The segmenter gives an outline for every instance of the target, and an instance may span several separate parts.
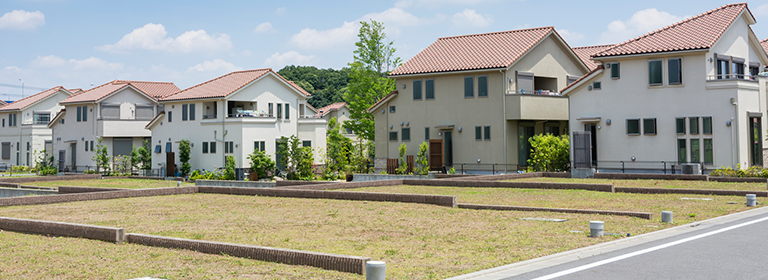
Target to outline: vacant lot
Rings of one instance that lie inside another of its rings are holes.
[[[129,279],[150,276],[169,279],[218,279],[222,278],[255,279],[351,279],[356,275],[301,266],[295,266],[257,261],[227,256],[201,254],[192,251],[157,248],[131,244],[118,245],[94,240],[42,236],[0,231],[0,275],[1,279]]]
[[[697,181],[677,180],[624,180],[602,179],[582,179],[560,178],[527,178],[525,179],[510,180],[512,181],[545,182],[583,183],[604,184],[614,184],[615,187],[659,188],[673,188],[696,189],[708,189],[731,190],[762,191],[766,191],[766,183],[738,183]]]
[[[134,189],[157,188],[177,187],[177,181],[163,180],[136,179],[120,178],[106,178],[104,179],[82,180],[45,181],[25,183],[23,185],[47,187],[70,186],[92,187],[103,188],[117,188]],[[183,182],[181,186],[194,186],[194,183],[189,183]]]
[[[369,257],[387,262],[388,279],[439,279],[565,251],[615,239],[621,237],[588,238],[588,220],[602,220],[606,222],[606,232],[639,234],[671,226],[654,221],[626,217],[551,213],[545,212],[483,211],[459,209],[428,205],[398,203],[219,195],[210,194],[121,199],[35,206],[0,207],[0,216],[15,217],[122,227],[128,232],[294,249]],[[76,245],[60,259],[48,258],[59,268],[56,277],[67,278],[76,277],[92,263],[90,249],[78,250]],[[182,255],[165,254],[153,261],[159,272],[166,272],[162,267],[170,267],[169,275],[183,275],[182,269],[188,262],[177,263],[190,253]],[[0,252],[6,261],[4,271],[22,271],[31,266],[25,255]],[[281,266],[274,269],[283,273],[277,278],[312,278],[318,271]],[[217,272],[224,277],[230,270],[239,271],[241,265],[227,259],[220,262]],[[106,259],[112,249],[127,250],[136,246],[99,243],[101,254]],[[147,256],[137,253],[121,258],[127,262],[145,262]],[[528,217],[569,219],[561,223],[521,220]],[[88,278],[105,278],[112,275],[108,270],[94,269]],[[18,237],[28,243],[41,242],[38,236]],[[339,273],[318,276],[322,278],[340,278]],[[361,279],[360,275],[342,274],[346,277]],[[34,250],[39,244],[17,250]],[[67,269],[71,265],[78,268]]]

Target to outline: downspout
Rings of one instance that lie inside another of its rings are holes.
[[[222,125],[222,134],[221,141],[223,145],[221,146],[226,146],[225,137],[227,133],[225,129],[225,120],[227,116],[227,110],[226,106],[227,104],[225,103],[223,98],[219,99],[223,109],[222,112],[221,127]],[[223,157],[222,156],[223,161],[222,166],[226,166],[226,155],[224,151],[227,147],[223,147],[222,153]]]
[[[23,140],[22,141],[23,128],[23,124],[18,124],[19,130],[19,142],[18,146],[20,146]],[[21,153],[24,151],[20,148],[22,147],[17,147],[19,152],[17,154],[18,165],[21,165]],[[20,109],[18,115],[22,115],[22,119],[24,118],[23,114],[21,110]],[[29,165],[29,163],[26,164]]]
[[[731,134],[732,152],[732,160],[734,160],[734,163],[733,167],[736,168],[737,164],[740,163],[739,148],[738,149],[739,143],[734,141],[735,137],[733,133],[738,132],[738,104],[735,98],[731,98],[730,102],[734,107],[734,118],[732,118]],[[734,126],[736,127],[735,132],[734,131]]]
[[[507,174],[508,170],[507,171],[508,161],[508,157],[507,128],[508,122],[506,114],[506,90],[505,86],[506,84],[506,80],[505,73],[500,68],[500,73],[502,76],[502,80],[501,78],[502,85],[503,111],[503,127],[502,125],[503,133],[503,140],[504,162],[504,173]]]

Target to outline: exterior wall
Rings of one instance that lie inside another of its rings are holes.
[[[323,117],[326,121],[330,121],[331,118],[336,118],[337,122],[342,125],[341,133],[346,137],[350,139],[352,142],[356,142],[358,138],[354,133],[350,134],[347,134],[345,128],[344,130],[343,125],[346,121],[350,121],[350,113],[348,107],[344,106],[338,110],[334,110],[327,114]]]
[[[533,72],[536,77],[542,77],[557,78],[557,84],[558,92],[567,86],[567,75],[581,76],[587,72],[579,66],[580,62],[578,58],[570,55],[568,50],[555,39],[551,36],[543,40],[533,49],[513,64],[510,69],[506,71],[505,81],[507,93],[513,93],[517,91],[516,78],[516,71]]]
[[[193,169],[208,170],[224,166],[226,155],[233,155],[239,167],[251,167],[247,156],[254,151],[254,141],[265,141],[265,153],[275,159],[276,141],[283,137],[295,135],[301,140],[312,140],[316,162],[320,162],[318,155],[325,152],[325,128],[327,124],[323,119],[299,118],[299,104],[306,104],[305,98],[300,96],[273,77],[269,76],[253,83],[224,99],[210,99],[162,102],[166,112],[151,129],[153,153],[152,162],[153,169],[166,164],[166,143],[171,139],[173,150],[176,154],[176,165],[180,165],[178,155],[178,142],[183,139],[188,139],[192,144],[190,163]],[[265,116],[255,117],[227,117],[228,101],[244,102],[260,111],[268,112],[268,104],[273,103],[274,114],[277,114],[276,104],[290,104],[289,109],[290,114],[289,119],[281,118]],[[182,104],[195,104],[195,120],[182,121]],[[216,118],[203,119],[204,111],[216,100],[217,112]],[[216,153],[202,153],[202,142],[216,142]],[[225,153],[224,142],[233,141],[233,153]],[[161,145],[162,153],[154,153],[155,145]],[[172,121],[168,122],[168,113],[173,114]]]
[[[0,113],[0,133],[0,143],[9,141],[12,145],[10,159],[2,159],[0,156],[0,165],[4,164],[35,166],[35,151],[39,152],[45,150],[45,141],[52,141],[52,136],[51,130],[47,128],[47,123],[43,124],[37,124],[33,122],[34,111],[45,111],[49,112],[52,119],[63,107],[57,104],[62,100],[66,99],[70,95],[60,91],[38,103],[18,111]],[[10,114],[17,114],[17,126],[13,127],[9,126],[8,118]],[[17,152],[17,143],[19,143],[19,149]]]
[[[151,133],[145,127],[149,119],[135,119],[135,103],[153,103],[155,112],[157,112],[157,106],[155,101],[148,98],[141,93],[131,88],[127,88],[101,101],[104,102],[121,103],[121,119],[102,119],[100,114],[101,110],[101,103],[65,104],[64,124],[58,123],[52,127],[53,139],[54,160],[58,163],[60,150],[65,150],[65,165],[69,167],[72,163],[72,145],[75,145],[77,171],[82,171],[88,168],[94,169],[95,163],[92,159],[95,152],[90,149],[90,141],[94,141],[94,151],[98,144],[98,140],[102,137],[102,145],[106,146],[110,157],[114,154],[112,149],[114,138],[132,138],[134,147],[142,145],[145,137],[150,137]],[[77,122],[77,110],[78,106],[88,106],[87,121]],[[159,168],[156,164],[152,168]],[[86,144],[88,144],[88,149],[86,152]]]
[[[570,93],[570,131],[584,131],[587,118],[599,118],[597,134],[597,161],[630,161],[633,156],[638,161],[655,161],[678,162],[677,139],[686,139],[686,162],[691,160],[691,139],[700,139],[700,161],[704,161],[703,139],[713,139],[713,162],[705,167],[711,169],[723,166],[735,167],[738,162],[743,167],[750,166],[748,113],[762,113],[762,141],[765,148],[766,114],[766,103],[765,78],[760,77],[759,81],[737,80],[710,80],[715,73],[715,63],[709,61],[715,53],[747,58],[746,65],[751,61],[763,64],[748,40],[748,29],[744,20],[737,20],[710,51],[675,53],[607,59],[603,63],[620,62],[620,79],[610,79],[610,68]],[[705,134],[700,130],[699,134],[692,134],[686,118],[686,135],[676,134],[676,119],[680,117],[712,117],[712,134]],[[628,135],[626,129],[626,119],[657,118],[657,135]],[[649,86],[648,61],[653,59],[662,59],[664,86]],[[668,85],[668,58],[682,58],[682,70],[683,76],[681,85]],[[600,81],[603,87],[599,90],[589,90],[587,86],[592,85],[592,81]],[[731,120],[732,126],[726,125]]]

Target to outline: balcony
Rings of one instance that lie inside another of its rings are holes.
[[[104,137],[151,137],[151,132],[144,128],[149,120],[143,119],[99,119],[97,122],[97,135]]]
[[[716,75],[708,75],[707,77],[707,81],[725,81],[732,80],[751,81],[755,81],[755,83],[758,79],[758,75],[734,74],[718,74]]]
[[[32,121],[25,121],[21,123],[22,126],[37,125],[47,125],[49,122],[49,120],[36,120]]]
[[[506,95],[506,116],[507,120],[568,120],[569,116],[568,111],[568,99],[555,92],[546,92],[542,91],[541,94],[515,93]]]
[[[253,110],[233,110],[235,111],[231,114],[227,114],[227,118],[274,118],[274,115],[270,114],[267,113],[263,111]],[[214,114],[213,118],[217,117]],[[206,119],[205,117],[204,115],[204,119]]]
[[[758,80],[761,76],[753,75],[731,74],[725,74],[721,75],[708,75],[706,78],[706,89],[710,90],[723,89],[740,89],[759,90]]]

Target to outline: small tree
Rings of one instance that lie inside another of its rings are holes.
[[[403,142],[399,148],[399,160],[398,167],[396,170],[397,174],[407,174],[407,164],[405,160],[406,149],[408,148],[406,146]]]
[[[532,137],[528,140],[531,144],[531,156],[528,162],[530,171],[565,171],[569,170],[569,139],[568,135],[556,136],[549,134],[544,135],[540,134]]]
[[[297,177],[299,180],[312,181],[315,177],[313,167],[314,161],[312,149],[311,147],[303,147],[299,149],[299,159],[297,162]]]
[[[336,118],[331,118],[329,121],[328,129],[326,133],[327,158],[326,162],[328,171],[341,173],[350,164],[349,159],[349,155],[353,148],[350,140],[342,135],[340,131],[341,125],[337,122]]]
[[[181,176],[183,177],[188,175],[192,167],[193,166],[189,163],[190,157],[190,153],[191,145],[189,139],[182,139],[179,143],[179,158],[182,163],[180,167]]]
[[[152,160],[151,155],[152,157],[149,141],[145,140],[144,139],[143,145],[137,149],[137,154],[138,168],[146,170],[151,169],[151,162]]]
[[[230,155],[227,155],[225,159],[225,168],[223,173],[221,177],[222,180],[234,180],[235,178],[235,174],[236,162],[234,156]]]
[[[122,175],[126,174],[128,171],[128,167],[131,163],[131,158],[128,158],[130,157],[123,155],[119,155],[121,156],[114,156],[113,159],[113,168],[115,175],[119,176]]]
[[[108,154],[107,147],[102,144],[102,138],[98,138],[98,144],[96,147],[96,153],[92,156],[92,160],[96,163],[97,172],[102,172],[102,169],[107,175],[110,170],[110,158]]]
[[[424,142],[420,145],[420,149],[416,157],[415,162],[416,166],[414,172],[417,175],[427,175],[429,171],[429,165],[427,157],[429,146],[428,142]]]
[[[247,157],[251,162],[251,172],[255,172],[259,178],[271,178],[271,174],[275,169],[275,163],[264,151],[255,150]]]
[[[286,178],[292,180],[301,179],[302,175],[306,175],[306,169],[301,169],[306,167],[308,161],[310,172],[314,160],[312,156],[311,147],[300,147],[300,141],[294,134],[289,138],[283,136],[279,142],[280,148],[278,154],[280,157],[280,163],[285,167],[286,173]],[[306,152],[302,148],[307,148]]]

